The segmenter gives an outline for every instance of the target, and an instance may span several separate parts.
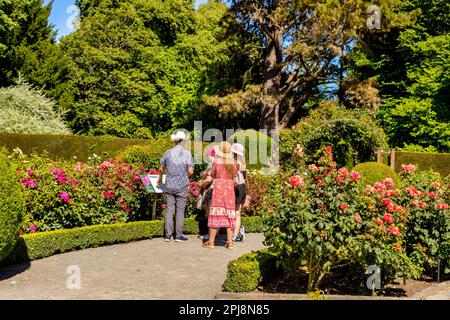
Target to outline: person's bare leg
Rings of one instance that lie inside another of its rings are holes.
[[[210,228],[210,230],[209,239],[210,243],[214,245],[215,239],[217,235],[219,229],[215,228]]]
[[[241,222],[240,207],[236,212],[235,226],[234,229],[233,236],[237,237],[238,236],[241,224]]]
[[[227,243],[232,243],[233,229],[229,228],[226,229],[227,233]]]

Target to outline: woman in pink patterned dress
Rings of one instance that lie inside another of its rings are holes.
[[[228,249],[234,249],[233,245],[232,238],[235,221],[235,201],[234,178],[237,172],[237,168],[232,155],[230,152],[231,146],[229,142],[223,142],[215,147],[215,158],[210,173],[211,178],[214,179],[214,185],[208,219],[208,226],[210,229],[210,239],[202,245],[206,248],[214,248],[214,241],[220,228],[227,228],[227,242],[225,247]]]

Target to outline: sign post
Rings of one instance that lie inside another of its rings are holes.
[[[157,186],[157,182],[159,178],[159,175],[149,174],[145,175],[141,175],[140,177],[143,184],[148,194],[153,194],[152,213],[152,220],[156,220],[156,214],[157,204],[158,194],[162,194],[165,193],[165,187],[166,175],[163,175],[163,181],[160,189]]]

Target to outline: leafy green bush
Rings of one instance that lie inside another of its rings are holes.
[[[164,232],[164,221],[160,220],[144,221],[125,223],[120,223],[112,225],[99,225],[70,229],[35,233],[23,235],[19,240],[11,253],[6,260],[2,262],[2,265],[17,263],[38,259],[65,252],[118,243],[134,241],[163,236]],[[249,233],[262,231],[261,219],[256,217],[247,218],[243,217],[243,223]],[[184,222],[184,226],[183,230],[184,234],[198,234],[199,230],[198,222],[192,218],[186,218]]]
[[[56,109],[55,102],[47,98],[41,91],[34,88],[25,82],[20,81],[17,85],[6,88],[0,88],[0,112],[2,115],[0,119],[0,132],[21,133],[59,134],[71,134],[71,132],[63,121],[64,111]]]
[[[287,168],[295,168],[297,159],[295,153],[298,143],[302,147],[306,162],[314,162],[320,157],[322,148],[329,145],[333,147],[335,160],[340,167],[344,166],[351,167],[358,163],[374,160],[375,154],[374,150],[378,148],[387,149],[386,138],[381,128],[377,126],[371,116],[360,111],[349,110],[335,105],[331,103],[324,103],[318,108],[310,112],[308,116],[303,118],[293,129],[286,129],[281,131],[280,138],[280,157],[281,165]]]
[[[277,272],[276,259],[276,255],[265,249],[259,251],[246,254],[236,259],[229,262],[227,267],[228,269],[227,275],[223,287],[223,291],[234,292],[247,292],[255,290],[257,286],[269,280],[275,276]]]
[[[22,192],[22,188],[19,183],[13,164],[6,156],[3,152],[0,152],[0,195],[1,193],[0,202],[0,261],[2,261],[10,252],[18,238],[20,227],[19,229],[20,222],[25,210],[25,205]]]
[[[423,170],[431,169],[435,171],[440,173],[444,177],[450,174],[450,153],[436,153],[414,152],[396,152],[395,161],[395,170],[400,173],[401,169],[401,164],[411,164],[416,165],[418,169]]]
[[[365,185],[367,184],[372,185],[376,183],[381,181],[386,178],[392,178],[396,186],[401,186],[401,179],[394,170],[387,165],[382,163],[372,162],[366,162],[356,165],[353,169],[361,174],[361,183]]]
[[[350,172],[345,168],[337,169],[337,164],[333,161],[332,147],[326,147],[317,165],[312,163],[308,167],[300,166],[296,174],[274,186],[271,192],[272,202],[276,206],[268,208],[264,219],[266,242],[276,254],[285,271],[294,276],[300,266],[306,266],[308,273],[308,292],[314,291],[332,270],[341,266],[352,265],[360,265],[363,271],[369,265],[374,264],[382,268],[385,281],[399,273],[414,277],[419,276],[419,271],[407,256],[403,244],[407,215],[403,207],[399,206],[399,199],[395,198],[387,205],[380,193],[367,194],[359,183],[360,175],[356,170]],[[391,179],[384,182],[393,186]],[[390,195],[398,192],[388,189]]]

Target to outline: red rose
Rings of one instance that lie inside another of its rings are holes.
[[[378,225],[382,225],[384,223],[382,219],[378,218],[375,220],[375,223]]]
[[[430,192],[429,191],[428,196],[431,198],[436,198],[438,195],[436,193]]]
[[[392,224],[394,221],[394,219],[392,215],[388,213],[387,213],[383,216],[383,220],[390,224]]]
[[[326,152],[331,154],[332,152],[332,147],[330,146],[326,146],[325,149]]]
[[[341,205],[340,203],[340,209],[344,211],[348,208],[347,207],[343,202]]]
[[[388,233],[390,234],[394,234],[394,236],[398,237],[400,235],[400,231],[399,228],[392,226],[391,225],[388,229]]]
[[[383,205],[388,206],[392,204],[392,199],[388,198],[387,199],[383,199],[381,202]]]

